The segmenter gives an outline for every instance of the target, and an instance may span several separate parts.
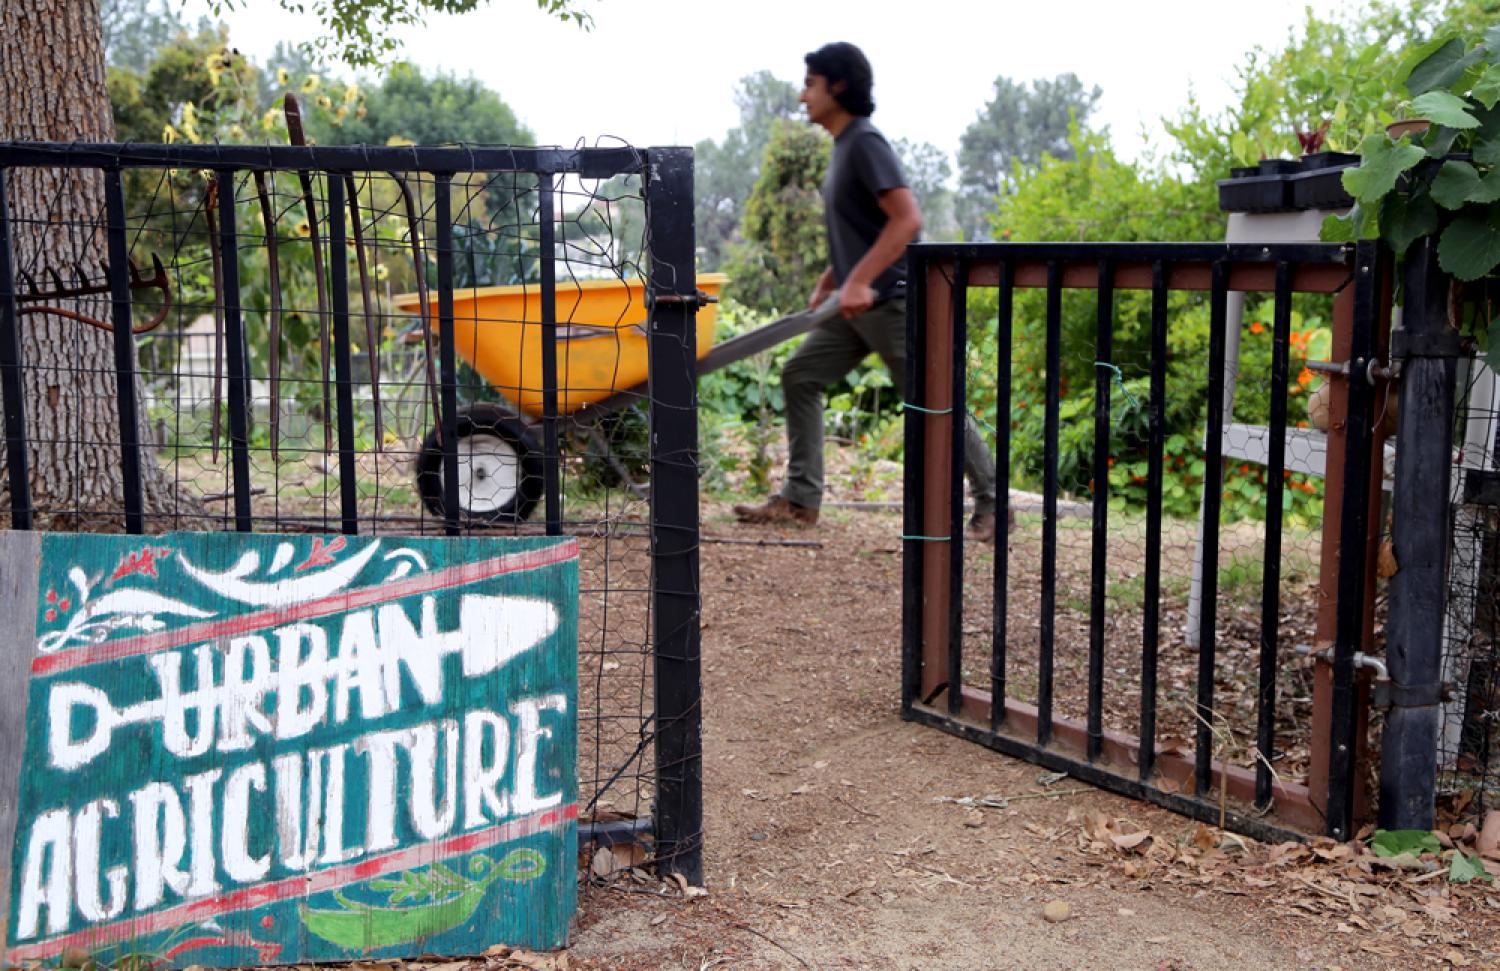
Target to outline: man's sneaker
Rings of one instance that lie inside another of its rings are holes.
[[[739,522],[748,524],[781,525],[808,527],[817,524],[819,509],[794,504],[780,495],[775,495],[762,505],[734,505],[734,512]]]

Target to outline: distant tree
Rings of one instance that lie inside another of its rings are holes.
[[[157,52],[181,33],[201,34],[214,29],[211,21],[204,17],[190,27],[167,0],[98,0],[105,52],[108,66],[144,73]]]
[[[821,192],[832,143],[818,128],[795,122],[781,121],[773,128],[756,181],[747,201],[740,229],[743,239],[732,244],[724,269],[730,275],[729,294],[739,303],[763,313],[788,313],[804,307],[818,277],[828,264]]]
[[[923,237],[930,240],[953,239],[957,233],[954,193],[949,184],[953,172],[947,153],[928,142],[915,143],[905,139],[898,139],[892,144],[906,173],[907,180],[923,216]]]
[[[735,93],[735,101],[740,113],[740,125],[726,133],[722,141],[702,140],[695,147],[695,205],[696,235],[700,263],[706,270],[718,270],[723,264],[740,223],[744,208],[758,177],[761,161],[777,123],[796,119],[799,113],[797,88],[764,70],[741,79]]]
[[[968,239],[978,239],[988,235],[987,215],[994,210],[994,198],[1011,184],[1013,166],[1035,167],[1044,155],[1063,160],[1073,157],[1069,137],[1070,120],[1074,118],[1085,127],[1103,91],[1097,86],[1087,90],[1076,74],[1064,73],[1051,80],[1037,79],[1027,86],[1000,75],[994,83],[994,94],[963,134],[958,158],[959,174],[958,221]]]
[[[473,77],[462,78],[441,72],[429,77],[412,64],[397,64],[389,71],[380,85],[362,92],[351,86],[336,86],[325,94],[337,106],[340,101],[351,107],[340,126],[322,134],[326,142],[348,144],[385,144],[393,137],[419,144],[461,143],[531,145],[535,138],[498,94]],[[365,110],[361,114],[353,106],[362,102]]]

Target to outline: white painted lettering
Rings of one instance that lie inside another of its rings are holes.
[[[464,726],[464,772],[465,802],[464,825],[467,830],[485,826],[487,821],[504,819],[508,811],[506,795],[496,790],[507,769],[510,743],[509,722],[503,717],[489,710],[475,710],[466,712]],[[487,760],[485,740],[487,735],[489,739]]]
[[[376,852],[397,846],[395,827],[397,800],[397,746],[410,735],[406,728],[368,734],[353,742],[355,752],[366,756],[368,760],[368,794],[366,852]]]
[[[186,820],[178,792],[166,783],[152,782],[129,796],[133,808],[134,840],[135,910],[144,911],[156,906],[163,900],[165,889],[169,888],[179,895],[187,894],[190,876],[179,868],[187,845]]]
[[[525,815],[561,804],[563,794],[560,790],[545,796],[539,795],[536,774],[539,741],[552,737],[552,727],[541,726],[541,711],[566,713],[568,709],[568,698],[559,692],[535,698],[523,699],[510,707],[518,722],[516,737],[516,771],[513,786],[512,811],[517,815]]]
[[[67,929],[71,912],[70,892],[72,851],[70,845],[69,812],[65,809],[55,809],[39,815],[33,823],[24,864],[17,920],[17,937],[23,940],[37,936],[40,922],[40,909],[45,906],[47,910],[47,932],[56,934]]]
[[[118,717],[106,693],[100,689],[83,683],[66,682],[53,685],[49,693],[48,712],[48,742],[49,760],[53,767],[67,771],[79,768],[105,752],[108,748]],[[87,738],[74,740],[72,733],[73,714],[76,707],[92,709],[94,724]]]
[[[119,805],[113,799],[98,799],[87,803],[79,812],[74,823],[73,837],[77,904],[80,912],[86,920],[97,922],[112,919],[122,913],[126,907],[128,894],[128,868],[122,865],[111,868],[105,875],[108,886],[107,898],[102,900],[99,891],[100,851],[103,818],[116,819],[119,815]]]
[[[328,702],[326,681],[329,664],[326,631],[312,624],[298,623],[275,630],[278,646],[277,697],[275,726],[277,739],[283,740],[300,737],[324,721]],[[307,704],[303,705],[304,690],[308,695]],[[307,653],[303,656],[302,645],[306,641]]]
[[[233,638],[226,653],[220,717],[219,751],[239,751],[251,748],[254,740],[250,730],[267,735],[273,732],[272,723],[261,707],[266,694],[275,685],[269,644],[263,636],[252,635]]]
[[[170,753],[180,758],[196,757],[207,751],[213,741],[218,695],[213,673],[213,647],[205,643],[193,651],[196,664],[196,687],[190,692],[184,692],[181,679],[182,655],[175,651],[154,655],[148,660],[159,681],[163,724],[163,743]],[[195,713],[196,731],[190,732],[187,726],[187,716],[190,711]]]
[[[411,760],[412,790],[410,804],[412,822],[418,834],[426,839],[436,839],[450,831],[454,825],[457,810],[459,725],[456,720],[444,720],[439,723],[427,723],[411,728]],[[437,745],[439,724],[443,735],[444,747],[444,794],[441,806],[436,806],[437,762]]]
[[[263,793],[266,787],[266,773],[264,763],[253,762],[242,765],[231,772],[225,784],[221,849],[224,870],[231,880],[237,883],[251,883],[262,879],[269,873],[271,865],[270,853],[258,858],[251,856],[248,845],[250,809],[250,789]]]

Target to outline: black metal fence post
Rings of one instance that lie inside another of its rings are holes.
[[[243,318],[239,265],[240,243],[236,221],[235,186],[236,173],[231,170],[221,170],[215,173],[218,196],[219,240],[222,268],[223,304],[228,371],[228,410],[231,452],[231,474],[235,530],[243,532],[252,531],[251,482],[249,455],[249,404],[251,396],[251,383]]]
[[[696,886],[703,882],[700,609],[699,578],[699,518],[696,371],[696,289],[693,208],[693,159],[691,149],[655,149],[648,152],[647,209],[650,256],[648,291],[651,309],[649,339],[651,458],[651,518],[656,716],[656,778],[655,832],[660,872],[680,874]]]
[[[123,177],[120,167],[112,167],[105,170],[107,237],[110,297],[120,445],[121,449],[125,531],[130,534],[144,534],[144,512],[139,411],[135,392],[138,378],[135,356],[132,305],[128,271],[129,262]]]
[[[1436,238],[1429,237],[1414,244],[1406,256],[1405,295],[1402,327],[1392,333],[1392,360],[1400,362],[1399,421],[1393,502],[1393,548],[1399,569],[1392,578],[1386,661],[1392,684],[1392,706],[1386,716],[1382,745],[1379,803],[1379,824],[1386,829],[1430,829],[1434,824],[1438,744],[1441,725],[1441,673],[1454,414],[1459,336],[1448,324],[1449,279],[1438,267]]]

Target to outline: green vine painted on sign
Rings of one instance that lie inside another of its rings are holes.
[[[397,877],[371,880],[367,885],[371,890],[386,894],[388,906],[371,905],[349,899],[341,890],[333,893],[342,910],[323,910],[300,906],[302,922],[312,934],[341,947],[356,950],[372,950],[404,944],[447,931],[464,924],[477,910],[491,884],[500,878],[517,882],[534,879],[545,872],[547,863],[542,854],[531,848],[512,849],[499,863],[482,854],[472,857],[467,865],[471,876],[463,876],[439,861],[422,870],[405,871]]]

